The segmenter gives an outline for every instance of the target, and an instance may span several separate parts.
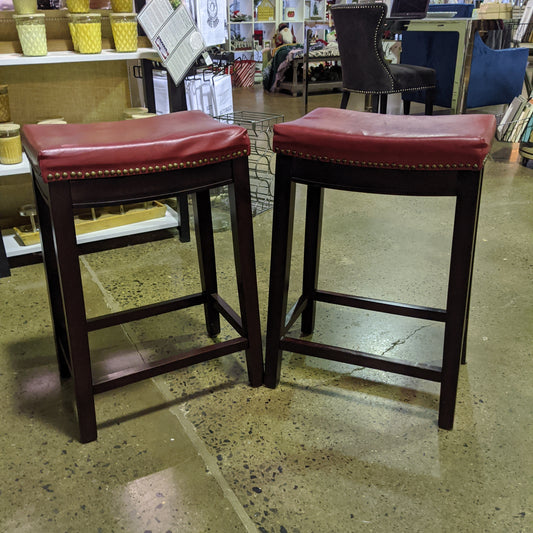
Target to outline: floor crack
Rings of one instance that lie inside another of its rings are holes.
[[[403,344],[406,342],[417,333],[421,330],[425,328],[430,327],[430,325],[424,325],[417,328],[411,333],[406,337],[402,339],[399,339],[391,344],[388,348],[381,353],[380,356],[384,356],[384,355],[398,346]]]

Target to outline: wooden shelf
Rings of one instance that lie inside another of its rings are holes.
[[[107,61],[118,61],[144,59],[159,60],[158,54],[151,48],[141,48],[134,52],[118,52],[115,50],[104,50],[99,54],[84,54],[68,51],[60,51],[50,52],[45,56],[39,56],[31,57],[16,53],[0,54],[0,66],[7,66],[41,65],[52,64],[75,63]]]
[[[134,234],[145,233],[160,230],[174,228],[180,225],[179,215],[167,205],[165,216],[158,218],[116,227],[108,229],[86,233],[77,236],[77,243],[81,244],[116,238]],[[37,253],[41,251],[40,243],[26,246],[20,245],[15,238],[15,233],[11,230],[2,230],[2,237],[7,257],[13,257]]]
[[[4,165],[0,164],[0,177],[7,176],[17,175],[31,173],[31,168],[29,162],[25,153],[23,153],[23,159],[21,163],[12,165]]]

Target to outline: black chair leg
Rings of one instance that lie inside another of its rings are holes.
[[[346,109],[350,96],[350,92],[345,90],[344,90],[342,94],[342,98],[340,108],[342,109]]]
[[[376,94],[372,94],[371,97],[372,113],[378,113],[380,101],[380,95]]]
[[[433,113],[434,91],[434,89],[428,89],[426,90],[425,101],[425,109],[424,114],[427,115],[432,115]]]
[[[317,287],[319,270],[323,205],[324,194],[323,188],[309,185],[307,193],[304,253],[303,281],[302,296],[308,300],[302,313],[301,330],[304,335],[309,335],[314,331],[316,303],[314,297],[314,293]]]
[[[404,115],[408,115],[410,114],[411,102],[410,100],[403,100],[403,105]]]
[[[381,94],[380,99],[380,106],[379,110],[380,114],[385,114],[387,113],[387,109],[388,95],[386,94]]]

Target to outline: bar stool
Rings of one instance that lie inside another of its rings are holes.
[[[338,109],[318,108],[300,119],[274,126],[274,148],[277,153],[272,240],[270,285],[265,367],[265,384],[273,389],[279,383],[283,351],[348,363],[415,377],[440,383],[439,427],[452,430],[460,363],[465,353],[469,300],[483,167],[495,130],[495,118],[491,115],[421,116],[391,116]],[[318,283],[323,196],[325,188],[389,195],[456,196],[456,203],[446,308],[436,309],[319,290]],[[362,352],[288,336],[288,331],[301,315],[301,332],[307,336],[314,331],[316,301],[320,302],[442,322],[445,326],[442,366],[408,363]],[[295,184],[307,185],[305,225],[305,245],[302,294],[286,317],[293,229]]]
[[[204,361],[245,350],[250,384],[258,387],[263,381],[263,371],[247,156],[249,152],[249,140],[245,127],[223,124],[198,111],[185,111],[136,121],[57,125],[28,125],[23,128],[23,145],[31,162],[60,375],[73,377],[81,442],[89,442],[97,438],[94,398],[95,394]],[[179,194],[192,194],[201,285],[201,292],[158,303],[87,319],[78,257],[80,253],[76,240],[73,209],[142,202]],[[93,379],[88,338],[88,332],[197,305],[203,305],[208,335],[215,337],[220,331],[221,314],[238,333],[236,338],[186,351],[166,359]],[[240,313],[240,317],[218,293],[209,188],[228,185]]]

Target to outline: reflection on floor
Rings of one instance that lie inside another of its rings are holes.
[[[449,432],[437,429],[437,384],[286,354],[281,384],[276,390],[248,388],[243,357],[228,357],[97,396],[98,442],[79,445],[69,382],[61,384],[57,374],[43,268],[40,264],[14,269],[11,277],[0,280],[0,394],[2,409],[0,476],[0,530],[7,532],[224,532],[233,531],[292,532],[523,532],[531,530],[531,341],[533,334],[531,209],[533,170],[517,165],[516,145],[496,144],[487,165],[481,209],[470,320],[468,362],[461,370],[455,430]],[[442,306],[452,205],[449,199],[387,198],[331,192],[326,196],[321,284],[368,296]],[[81,257],[89,316],[152,301],[167,293],[184,293],[196,285],[195,244],[172,239]],[[378,353],[438,362],[442,333],[440,326],[409,319],[387,320],[373,313],[342,311],[326,306],[319,308],[316,338]],[[185,311],[110,329],[92,339],[96,371],[127,365],[137,358],[150,360],[203,337],[201,312]],[[283,113],[289,120],[303,113],[303,98],[265,94],[259,89],[236,89],[236,108]],[[271,210],[254,218],[261,311],[264,331],[266,324]],[[223,294],[236,306],[228,231],[215,235]],[[310,96],[310,107],[339,105],[340,95]],[[297,281],[301,257],[295,254],[293,272]],[[120,354],[111,364],[103,360],[110,351]],[[191,326],[200,332],[195,338],[186,334]],[[301,250],[300,230],[293,248]],[[224,328],[221,340],[233,333]],[[295,226],[301,228],[301,210]]]

